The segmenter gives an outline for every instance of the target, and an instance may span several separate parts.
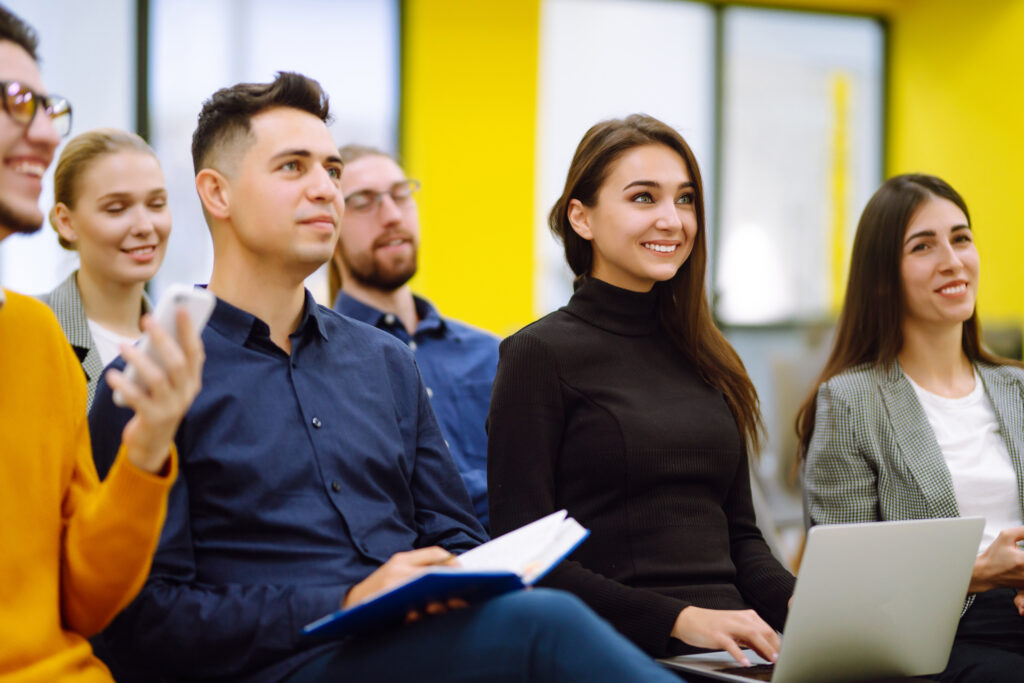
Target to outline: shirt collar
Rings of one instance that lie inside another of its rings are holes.
[[[218,298],[208,324],[223,336],[242,346],[252,337],[269,338],[269,327],[263,320]],[[305,295],[303,315],[296,329],[290,336],[303,335],[314,329],[325,340],[329,339],[320,309],[312,295],[307,288]]]
[[[387,313],[354,298],[343,292],[339,293],[333,308],[343,315],[379,328],[386,329],[401,325],[394,314]],[[440,334],[444,332],[446,328],[445,322],[436,309],[429,301],[413,294],[414,303],[419,321],[416,333]]]

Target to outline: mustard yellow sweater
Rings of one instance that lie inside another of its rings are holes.
[[[111,681],[107,668],[94,656],[86,638],[100,631],[138,592],[146,579],[165,515],[167,495],[176,473],[176,457],[172,454],[168,476],[155,476],[137,468],[121,454],[104,483],[99,483],[92,458],[86,416],[86,391],[83,371],[49,308],[32,299],[9,292],[0,313],[0,681],[6,683],[69,681],[76,682]]]

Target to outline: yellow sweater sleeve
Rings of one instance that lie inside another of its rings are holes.
[[[119,458],[106,481],[99,483],[92,457],[86,413],[85,375],[51,311],[38,301],[8,291],[6,304],[0,310],[0,476],[4,492],[0,496],[0,680],[110,681],[108,674],[83,637],[99,632],[135,595],[146,579],[165,516],[167,496],[176,473],[177,461],[173,452],[167,476],[157,476],[138,470],[125,458]]]
[[[62,506],[64,524],[61,569],[61,612],[66,628],[87,636],[99,632],[136,596],[146,579],[166,513],[167,495],[177,473],[177,456],[172,451],[169,471],[162,476],[152,474],[138,468],[125,457],[123,446],[106,480],[99,483],[92,456],[86,415],[84,379],[76,358],[68,347],[67,357],[68,373],[75,385],[73,407],[76,452],[74,466]]]

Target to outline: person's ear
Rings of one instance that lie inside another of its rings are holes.
[[[230,182],[226,176],[212,168],[204,168],[195,176],[196,188],[202,204],[207,213],[219,220],[225,220],[231,215],[231,189]]]
[[[60,202],[55,204],[51,212],[51,223],[61,238],[66,242],[72,244],[77,243],[77,234],[72,224],[69,209],[64,203]]]
[[[571,226],[575,233],[585,240],[590,241],[594,238],[589,222],[589,211],[580,200],[574,198],[570,200],[567,211],[567,216]]]

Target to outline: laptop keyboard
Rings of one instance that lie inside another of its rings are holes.
[[[734,667],[718,669],[718,672],[730,674],[748,678],[759,681],[771,681],[774,668],[773,664],[761,664],[748,667]]]

